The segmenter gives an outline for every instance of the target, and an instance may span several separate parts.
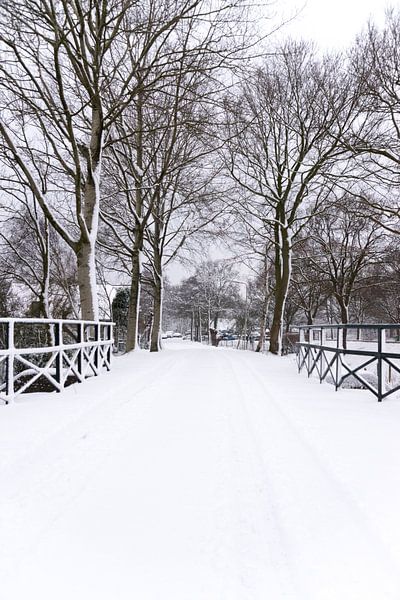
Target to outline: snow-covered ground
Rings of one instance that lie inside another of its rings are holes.
[[[137,353],[114,360],[112,373],[69,388],[62,394],[24,396],[11,406],[0,406],[0,600],[284,600],[399,600],[400,594],[400,400],[392,397],[380,404],[367,391],[343,390],[336,393],[332,386],[298,375],[292,357],[279,358],[221,348],[213,349],[173,339],[162,354]]]

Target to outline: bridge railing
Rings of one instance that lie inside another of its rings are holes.
[[[325,380],[335,385],[336,390],[342,387],[361,387],[369,390],[376,396],[379,402],[390,395],[400,390],[400,324],[357,324],[320,325],[299,326],[300,339],[297,345],[297,362],[299,372],[305,369],[309,377],[313,375],[319,376],[320,382]]]
[[[83,382],[86,378],[99,375],[103,370],[110,371],[113,342],[113,323],[102,321],[35,319],[25,319],[3,318],[0,322],[0,400],[6,403],[10,402],[17,396],[25,392],[46,391],[59,391],[72,383]]]

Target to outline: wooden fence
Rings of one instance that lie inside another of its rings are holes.
[[[103,370],[110,371],[113,340],[113,323],[103,322],[68,320],[34,319],[19,319],[8,318],[0,320],[0,400],[8,404],[17,396],[25,392],[46,391],[60,391],[69,384],[83,382],[86,378],[99,375]]]
[[[309,377],[314,374],[318,376],[321,382],[326,380],[335,385],[336,390],[345,385],[367,389],[375,395],[379,402],[390,395],[400,390],[400,324],[362,324],[340,325],[316,325],[299,327],[300,339],[297,345],[297,360],[299,372],[305,368]]]

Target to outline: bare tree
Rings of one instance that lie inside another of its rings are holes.
[[[392,236],[387,237],[387,244],[381,249],[380,256],[380,260],[368,267],[368,287],[363,288],[356,292],[351,307],[350,315],[358,322],[365,322],[365,318],[376,322],[400,323],[400,255],[399,242],[397,236]]]
[[[222,319],[235,319],[241,311],[243,302],[239,295],[238,274],[234,266],[230,261],[223,260],[209,261],[199,263],[192,276],[184,280],[177,286],[167,286],[167,302],[169,318],[176,317],[185,318],[187,322],[191,322],[192,329],[196,322],[197,335],[200,329],[198,318],[202,317],[202,330],[207,333],[209,341],[216,343],[216,336],[212,337],[211,331],[216,333]],[[201,341],[198,335],[193,337]]]
[[[230,68],[253,38],[244,35],[247,24],[243,13],[237,23],[237,31],[233,32],[231,25],[237,18],[237,10],[241,10],[241,2],[234,2],[228,5],[218,3],[208,6],[208,12],[199,22],[198,13],[188,17],[177,26],[178,37],[169,43],[169,58],[165,65],[153,65],[145,87],[140,79],[148,70],[148,57],[144,56],[142,68],[138,73],[138,94],[123,119],[117,126],[119,143],[114,145],[106,163],[114,190],[104,204],[101,214],[104,222],[108,227],[101,239],[102,246],[114,255],[123,270],[128,271],[131,279],[131,292],[128,325],[127,351],[133,349],[137,342],[138,321],[142,264],[144,254],[150,262],[155,299],[152,350],[159,347],[162,316],[162,269],[186,246],[188,238],[204,227],[209,215],[205,219],[200,206],[210,199],[209,184],[215,172],[206,156],[212,151],[211,136],[206,139],[206,133],[215,119],[212,109],[216,98],[226,84],[221,76],[222,70]]]
[[[14,202],[1,207],[3,225],[0,234],[0,243],[1,255],[0,270],[1,276],[14,282],[25,288],[31,296],[32,316],[50,318],[49,300],[51,259],[50,254],[50,235],[48,223],[35,199],[26,187],[23,187],[12,194]]]
[[[111,252],[131,277],[131,294],[128,323],[127,351],[136,346],[140,290],[141,268],[145,259],[150,266],[155,303],[154,312],[152,349],[159,347],[162,305],[163,272],[166,265],[180,253],[190,237],[194,235],[211,221],[215,213],[211,209],[212,205],[216,205],[217,195],[211,183],[216,170],[210,166],[204,168],[210,148],[204,142],[204,132],[208,129],[209,113],[204,104],[210,91],[207,84],[209,73],[194,68],[194,57],[184,54],[179,60],[179,74],[174,81],[164,83],[162,89],[152,89],[140,95],[121,128],[123,142],[114,146],[112,155],[106,162],[106,169],[110,171],[111,192],[103,207],[102,218],[107,227],[100,238],[101,244],[107,252]]]
[[[349,198],[345,198],[335,203],[313,221],[310,235],[316,247],[320,250],[315,256],[310,255],[309,259],[316,271],[329,279],[331,292],[339,308],[341,322],[346,325],[349,321],[349,306],[355,294],[375,282],[368,269],[370,265],[380,260],[384,235],[367,216],[360,215],[356,205],[350,212],[347,208],[346,203]]]
[[[79,319],[80,315],[79,290],[76,263],[73,252],[60,238],[56,238],[53,234],[51,241],[51,252],[50,303],[51,313],[53,318],[71,319]]]
[[[170,40],[175,36],[179,42],[178,25],[187,19],[196,17],[199,28],[203,19],[205,30],[212,10],[204,0],[149,0],[146,4],[133,0],[101,0],[95,3],[88,0],[48,0],[16,0],[11,2],[7,0],[1,3],[0,35],[3,57],[0,67],[0,98],[2,106],[0,134],[9,155],[30,187],[49,222],[76,255],[82,314],[87,319],[98,318],[96,286],[95,257],[102,178],[101,169],[104,150],[112,141],[112,128],[138,93],[153,69],[163,68],[164,75],[170,62]],[[213,40],[213,51],[217,54],[218,48]],[[171,77],[176,76],[172,68]]]
[[[16,317],[21,316],[22,307],[19,295],[13,289],[11,281],[2,277],[0,279],[0,314],[4,317]]]
[[[242,85],[238,98],[226,101],[228,143],[225,161],[230,174],[241,190],[239,204],[245,205],[249,220],[253,220],[253,227],[266,228],[275,249],[275,275],[274,314],[271,328],[270,351],[280,354],[283,314],[291,276],[291,261],[294,240],[310,217],[317,212],[329,193],[326,177],[327,173],[340,170],[338,164],[348,152],[341,143],[341,136],[352,124],[356,117],[356,99],[351,80],[342,69],[340,57],[317,60],[310,48],[303,44],[288,43],[262,67],[253,72]]]
[[[318,261],[321,250],[318,244],[313,240],[313,225],[312,221],[304,231],[305,237],[297,241],[295,247],[295,257],[293,260],[293,270],[290,290],[289,294],[293,302],[295,302],[303,312],[309,325],[313,324],[315,319],[325,305],[327,300],[331,293],[330,283],[326,274],[321,273],[321,270],[316,268],[315,265]]]
[[[350,67],[359,86],[360,92],[360,117],[351,135],[346,135],[346,140],[356,159],[354,177],[350,188],[363,202],[365,209],[376,223],[397,235],[400,231],[398,224],[400,213],[400,206],[398,181],[400,169],[400,93],[398,84],[400,77],[400,10],[388,10],[385,26],[381,29],[370,22],[367,28],[358,38],[352,50]]]

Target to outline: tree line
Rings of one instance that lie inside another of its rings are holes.
[[[127,351],[137,347],[141,303],[151,303],[150,350],[159,350],[163,316],[165,270],[168,265],[216,239],[225,241],[235,255],[253,269],[260,295],[259,316],[264,325],[270,319],[270,351],[280,353],[283,323],[288,321],[288,311],[301,308],[310,321],[333,299],[344,323],[366,277],[370,289],[390,288],[385,278],[390,270],[390,248],[397,248],[399,206],[397,198],[399,154],[399,12],[388,12],[384,29],[369,25],[345,54],[321,56],[308,42],[284,41],[268,46],[254,25],[254,10],[241,0],[229,3],[200,0],[72,0],[2,0],[0,22],[0,71],[1,299],[3,316],[19,310],[12,289],[24,290],[33,316],[73,316],[96,321],[99,316],[98,293],[111,280],[129,282]],[[231,282],[230,297],[237,300],[237,284]]]

